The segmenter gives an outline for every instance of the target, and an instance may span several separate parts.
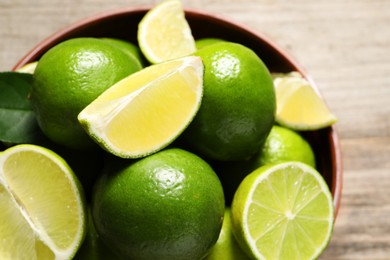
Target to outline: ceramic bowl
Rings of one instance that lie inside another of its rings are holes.
[[[283,72],[298,71],[311,81],[314,87],[318,91],[317,87],[310,77],[304,70],[287,52],[278,47],[276,43],[272,41],[259,32],[256,32],[244,25],[233,22],[226,18],[196,10],[186,9],[186,17],[189,23],[195,38],[214,37],[240,43],[250,48],[257,53],[267,66],[271,72]],[[138,24],[149,8],[147,7],[140,7],[138,8],[126,8],[98,14],[75,23],[60,30],[41,42],[19,61],[13,69],[17,69],[30,62],[37,60],[50,48],[60,42],[71,38],[80,37],[114,37],[124,39],[137,44],[136,36]],[[342,187],[342,162],[339,139],[335,127],[334,126],[316,131],[311,131],[303,133],[305,137],[310,143],[315,153],[317,160],[317,169],[324,177],[331,190],[334,199],[335,215],[336,217],[339,210]]]

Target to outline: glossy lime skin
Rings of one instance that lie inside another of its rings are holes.
[[[260,152],[254,159],[256,161],[257,167],[268,164],[285,162],[290,161],[297,161],[305,163],[309,165],[314,168],[316,167],[315,157],[314,153],[310,145],[299,133],[287,128],[275,125],[272,129],[265,143]]]
[[[315,155],[310,145],[299,133],[287,128],[275,125],[271,130],[264,144],[261,148],[259,152],[254,155],[250,160],[239,162],[224,162],[216,163],[214,167],[218,174],[223,185],[225,194],[225,198],[228,204],[230,203],[239,185],[246,176],[261,166],[291,161],[295,161],[302,162],[309,165],[314,168],[316,164],[315,159]]]
[[[244,160],[249,158],[258,151],[265,140],[274,122],[275,112],[275,95],[272,78],[267,68],[259,57],[250,49],[242,45],[230,42],[214,43],[199,50],[194,54],[201,57],[205,66],[204,85],[204,94],[199,112],[186,132],[184,138],[191,148],[211,159],[225,161],[231,161]]]
[[[231,209],[227,207],[225,211],[224,219],[222,229],[218,240],[216,244],[204,260],[251,260],[242,250],[236,240],[234,236],[232,231],[231,214]]]
[[[224,210],[224,200],[222,186],[217,176],[207,163],[195,155],[180,149],[171,148],[136,161],[122,160],[117,159],[106,169],[106,173],[98,180],[93,198],[92,213],[96,229],[102,240],[114,251],[119,253],[127,259],[201,259],[216,242],[222,225]]]
[[[46,52],[41,58],[33,75],[33,85],[31,93],[31,101],[40,127],[46,136],[54,142],[61,144],[70,148],[81,149],[87,149],[93,146],[93,142],[88,136],[77,121],[77,116],[80,111],[95,99],[105,90],[110,87],[115,83],[132,73],[141,69],[139,62],[133,57],[126,54],[118,48],[106,43],[102,40],[93,38],[75,38],[58,44]]]
[[[141,66],[143,67],[147,65],[148,64],[139,47],[136,45],[132,43],[121,39],[113,38],[100,38],[103,40],[107,43],[111,44],[119,48],[123,51],[130,55],[134,56],[140,63]]]

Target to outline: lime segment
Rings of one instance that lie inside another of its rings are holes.
[[[317,130],[332,125],[338,120],[330,111],[323,100],[321,98],[306,79],[302,78],[298,73],[290,73],[288,74],[281,74],[275,75],[274,80],[277,104],[276,121],[280,124],[294,130]]]
[[[320,255],[327,245],[330,239],[333,227],[334,217],[334,212],[331,194],[327,185],[323,178],[314,168],[299,162],[288,162],[269,166],[264,166],[256,170],[246,177],[239,187],[234,197],[232,205],[232,213],[233,231],[239,243],[246,252],[257,259],[314,259]]]
[[[203,63],[199,57],[191,56],[151,66],[122,80],[106,91],[88,106],[79,114],[78,118],[91,137],[95,139],[103,148],[120,157],[127,158],[135,158],[142,157],[157,151],[168,145],[181,133],[194,117],[200,106],[203,90]]]
[[[157,63],[190,55],[196,51],[195,41],[192,35],[191,30],[185,18],[185,16],[180,0],[166,0],[152,8],[143,18],[139,24],[138,35],[138,40],[141,50],[147,59],[152,63]]]
[[[0,242],[0,259],[63,259],[72,257],[79,247],[84,236],[85,230],[84,198],[77,180],[69,166],[57,155],[51,151],[35,145],[18,145],[7,150],[0,155],[0,208],[0,230],[3,238]]]

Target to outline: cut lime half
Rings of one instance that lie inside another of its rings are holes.
[[[258,259],[316,259],[326,247],[332,234],[334,219],[334,213],[332,197],[328,187],[322,176],[314,168],[299,162],[287,162],[279,164],[264,166],[256,170],[247,176],[240,185],[234,197],[232,204],[232,221],[234,234],[242,248],[252,257]]]

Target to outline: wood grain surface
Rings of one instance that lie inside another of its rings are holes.
[[[332,239],[328,247],[319,259],[390,259],[390,1],[386,0],[228,0],[182,0],[186,7],[199,9],[230,18],[268,36],[289,52],[309,73],[317,84],[332,111],[338,116],[337,130],[341,139],[344,167],[344,184],[342,202]],[[97,0],[0,0],[0,71],[10,70],[16,62],[38,43],[62,27],[93,14],[122,7],[153,5],[160,1],[122,0],[113,1]]]

